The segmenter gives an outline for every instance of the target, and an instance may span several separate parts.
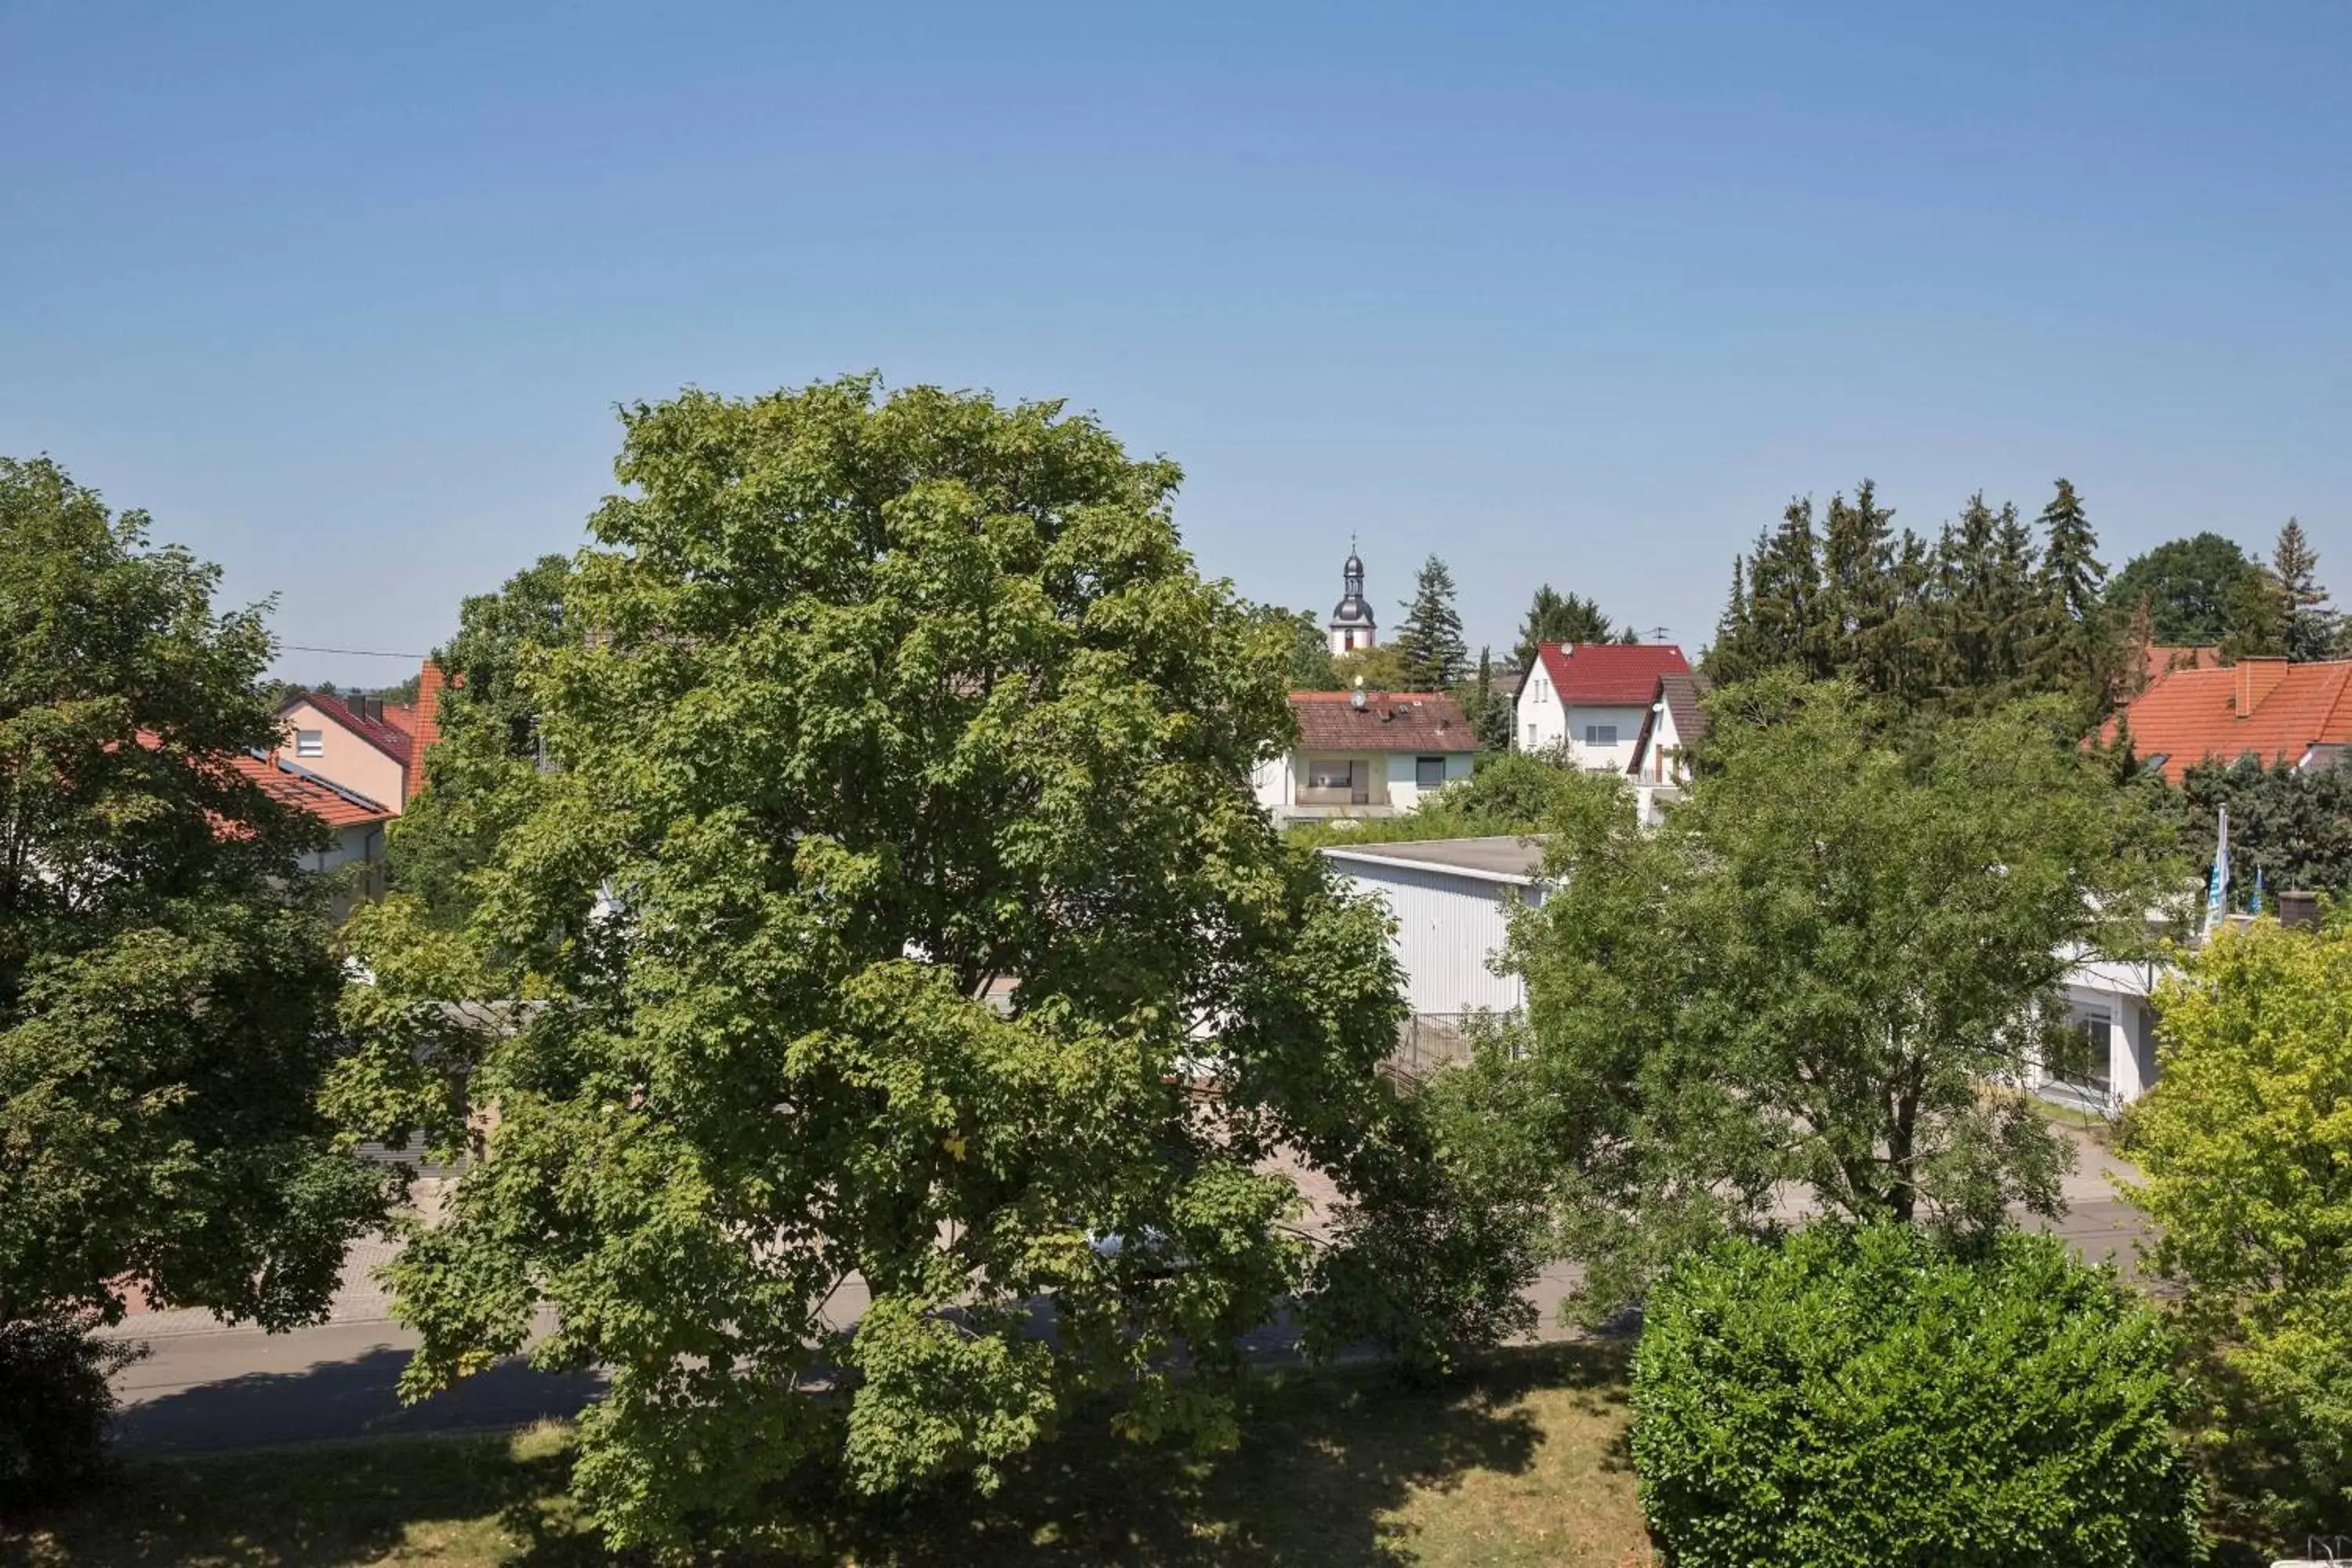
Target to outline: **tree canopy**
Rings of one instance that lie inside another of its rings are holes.
[[[2188,538],[2166,542],[2130,560],[2109,579],[2104,595],[2112,613],[2127,618],[2142,603],[2147,605],[2154,641],[2166,646],[2220,646],[2238,630],[2232,595],[2256,584],[2261,569],[2233,541],[2207,531]]]
[[[1506,962],[1527,981],[1526,1021],[1445,1090],[1482,1098],[1512,1138],[1538,1152],[1564,1253],[1589,1260],[1588,1309],[1600,1314],[1634,1297],[1659,1267],[1712,1235],[1763,1226],[1776,1190],[1792,1184],[1829,1212],[1861,1221],[1924,1221],[1961,1235],[1998,1228],[2011,1202],[2053,1213],[2068,1152],[2025,1104],[1984,1093],[1988,1078],[2018,1074],[2060,1008],[2055,992],[2077,942],[2123,953],[2144,942],[2138,914],[2176,886],[2160,828],[2137,793],[2117,788],[2050,703],[1947,721],[1900,743],[1851,687],[1776,677],[1714,694],[1706,763],[1660,828],[1638,828],[1621,780],[1584,777],[1549,826],[1547,898],[1516,920]]]
[[[332,1006],[340,978],[320,891],[295,864],[325,839],[316,820],[265,794],[228,760],[278,745],[277,719],[260,681],[272,650],[259,607],[215,612],[218,569],[150,542],[144,513],[115,515],[52,461],[0,459],[0,1335],[25,1322],[74,1325],[121,1316],[131,1290],[160,1306],[200,1306],[280,1328],[320,1314],[337,1281],[345,1242],[383,1208],[386,1179],[341,1152],[313,1100],[335,1048]]]
[[[1585,643],[1636,640],[1631,628],[1613,633],[1610,621],[1597,601],[1571,593],[1563,595],[1547,583],[1536,589],[1514,647],[1514,658],[1522,670],[1533,665],[1538,646],[1544,642]]]
[[[1130,458],[1099,425],[1060,409],[850,378],[740,402],[696,393],[626,411],[619,479],[564,593],[565,618],[593,634],[555,647],[527,642],[519,683],[548,749],[457,931],[435,931],[401,895],[364,914],[355,935],[378,983],[352,989],[349,1015],[371,1045],[341,1081],[346,1112],[386,1131],[422,1121],[443,1144],[467,1139],[466,1102],[498,1110],[441,1225],[416,1230],[394,1272],[400,1311],[424,1336],[404,1385],[422,1393],[525,1345],[541,1301],[558,1321],[541,1361],[609,1368],[612,1391],[585,1418],[575,1483],[614,1542],[676,1549],[746,1528],[760,1488],[820,1457],[870,1491],[961,1468],[982,1480],[1096,1392],[1118,1392],[1120,1432],[1226,1436],[1237,1339],[1310,1277],[1276,1152],[1330,1173],[1342,1193],[1428,1204],[1411,1122],[1376,1068],[1392,1048],[1402,1007],[1382,913],[1335,892],[1318,857],[1282,840],[1249,794],[1251,766],[1292,732],[1282,678],[1293,638],[1197,575],[1171,520],[1175,466]],[[1312,1277],[1401,1333],[1373,1296],[1428,1304],[1404,1279],[1325,1258]],[[803,1385],[832,1365],[845,1397],[811,1399]],[[846,1336],[843,1305],[861,1284],[869,1300]]]
[[[2323,933],[2285,930],[2267,920],[2243,931],[2224,930],[2159,987],[2163,1076],[2126,1116],[2125,1149],[2146,1174],[2129,1196],[2154,1222],[2153,1268],[2175,1288],[2182,1318],[2196,1338],[2210,1411],[2201,1426],[2218,1443],[2232,1493],[2269,1515],[2261,1523],[2336,1532],[2352,1530],[2352,935],[2339,921]]]

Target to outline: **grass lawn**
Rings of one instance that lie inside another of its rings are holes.
[[[1503,1352],[1447,1387],[1407,1387],[1378,1369],[1268,1375],[1251,1395],[1239,1449],[1213,1456],[1110,1442],[1097,1430],[1076,1432],[1012,1469],[997,1498],[979,1500],[961,1489],[887,1507],[830,1510],[816,1523],[827,1545],[815,1561],[843,1564],[1466,1564],[1631,1568],[1651,1560],[1625,1458],[1624,1346],[1584,1343]],[[140,1465],[76,1510],[0,1529],[0,1561],[42,1568],[159,1568],[165,1564],[320,1568],[395,1563],[413,1568],[566,1567],[604,1562],[562,1491],[571,1458],[568,1429],[546,1426],[514,1436],[402,1439]]]

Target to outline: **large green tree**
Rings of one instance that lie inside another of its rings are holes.
[[[1404,614],[1391,645],[1401,660],[1411,690],[1446,691],[1467,671],[1468,657],[1453,575],[1444,561],[1433,553],[1418,570],[1412,596],[1401,604]]]
[[[1612,632],[1610,620],[1597,601],[1573,593],[1562,595],[1547,583],[1535,590],[1512,653],[1520,669],[1531,668],[1539,643],[1596,643],[1632,638],[1630,630],[1622,634]]]
[[[2235,542],[2217,533],[2205,531],[2189,538],[2166,542],[2130,560],[2109,578],[2103,594],[2116,616],[2127,619],[2142,602],[2147,604],[2155,642],[2168,646],[2218,646],[2236,629],[2231,595],[2260,571]]]
[[[521,818],[532,797],[531,777],[544,763],[536,708],[525,687],[525,660],[581,641],[582,628],[565,605],[572,570],[569,558],[550,554],[513,575],[497,592],[467,597],[460,605],[458,631],[434,657],[446,678],[436,706],[440,740],[426,754],[427,784],[394,825],[390,833],[394,879],[445,923],[458,921],[474,901],[470,878],[494,859],[499,839]]]
[[[480,1142],[440,1225],[416,1231],[394,1273],[401,1315],[424,1335],[404,1386],[424,1393],[527,1344],[540,1306],[555,1314],[542,1363],[608,1369],[611,1393],[584,1417],[575,1485],[614,1542],[675,1550],[758,1532],[771,1483],[822,1458],[869,1492],[963,1468],[982,1480],[1097,1393],[1117,1393],[1121,1433],[1226,1435],[1239,1338],[1310,1276],[1276,1153],[1328,1173],[1342,1193],[1450,1225],[1413,1123],[1380,1074],[1402,1013],[1383,915],[1335,891],[1317,856],[1284,842],[1250,796],[1251,766],[1292,732],[1282,678],[1290,638],[1197,575],[1171,520],[1175,466],[1134,458],[1089,418],[857,377],[739,402],[697,393],[626,411],[618,495],[600,509],[563,602],[583,639],[526,652],[520,681],[550,756],[453,933],[395,896],[357,932],[377,984],[352,988],[348,1010],[372,1046],[343,1075],[347,1112],[387,1131],[422,1121],[437,1142]],[[1447,1298],[1441,1280],[1345,1266],[1343,1253],[1315,1268],[1349,1320],[1403,1332]]]
[[[2126,1118],[2126,1149],[2147,1178],[2130,1195],[2154,1223],[2153,1264],[2201,1350],[2199,1364],[2212,1409],[2201,1426],[2231,1481],[2230,1494],[2267,1516],[2263,1523],[2336,1533],[2352,1531],[2352,934],[2339,922],[2323,935],[2262,922],[2244,931],[2224,931],[2159,989],[2163,1078]]]
[[[2257,875],[2272,895],[2287,889],[2308,889],[2342,896],[2352,893],[2352,759],[2307,769],[2286,758],[2268,763],[2248,755],[2227,763],[2212,759],[2189,766],[2177,788],[2158,786],[2163,811],[2178,825],[2182,846],[2192,864],[2210,865],[2217,841],[2220,808],[2229,808],[2234,889],[2241,898],[2250,892]]]
[[[2317,581],[2318,554],[2298,520],[2291,517],[2277,536],[2271,564],[2271,574],[2281,598],[2280,616],[2284,627],[2284,650],[2290,658],[2300,660],[2327,659],[2338,651],[2341,617],[2331,610],[2328,591]]]
[[[277,721],[260,682],[272,648],[259,608],[215,612],[216,570],[176,548],[152,546],[144,513],[115,515],[52,462],[0,459],[0,1340],[25,1323],[76,1324],[119,1318],[134,1290],[157,1306],[196,1306],[282,1328],[321,1313],[336,1283],[346,1241],[383,1208],[386,1178],[340,1151],[313,1099],[335,1050],[333,1003],[340,980],[320,890],[294,868],[299,853],[323,846],[321,826],[249,783],[226,759],[278,744]]]
[[[1662,827],[1640,829],[1619,781],[1590,781],[1552,821],[1547,898],[1516,922],[1507,961],[1527,982],[1526,1024],[1445,1090],[1486,1099],[1499,1125],[1546,1149],[1561,1249],[1591,1264],[1588,1306],[1601,1312],[1636,1295],[1657,1268],[1711,1234],[1760,1226],[1783,1189],[1856,1221],[1927,1222],[1968,1235],[1998,1227],[2010,1203],[2054,1213],[2067,1150],[2024,1104],[1985,1092],[1988,1079],[2018,1072],[2059,1007],[2056,988],[2078,944],[2127,952],[2144,910],[2171,884],[2160,828],[2137,792],[2118,788],[2047,704],[1895,733],[1848,687],[1778,677],[1715,694],[1706,764]]]
[[[1329,650],[1328,634],[1311,613],[1271,605],[1249,605],[1249,614],[1255,625],[1277,628],[1286,640],[1285,679],[1291,690],[1328,690],[1340,689],[1335,661]]]

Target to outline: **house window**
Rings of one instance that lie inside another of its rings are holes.
[[[1589,724],[1585,727],[1584,742],[1587,746],[1615,746],[1618,742],[1618,730],[1615,724]]]
[[[2113,1016],[2104,1011],[2078,1011],[2051,1047],[2050,1076],[2064,1084],[2105,1100],[2112,1090]]]
[[[1442,756],[1422,756],[1415,760],[1416,789],[1428,790],[1442,788],[1446,781],[1446,759]]]
[[[1352,789],[1354,782],[1354,763],[1352,759],[1310,761],[1308,767],[1308,787],[1316,789]]]
[[[297,731],[295,751],[298,756],[317,757],[323,755],[323,732],[319,730],[301,730]]]
[[[1531,751],[1537,747],[1537,725],[1531,721],[1526,725],[1525,747]]]

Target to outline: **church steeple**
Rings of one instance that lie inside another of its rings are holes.
[[[1335,656],[1376,645],[1376,622],[1370,605],[1363,595],[1364,568],[1351,535],[1350,552],[1343,566],[1343,597],[1335,608],[1328,627],[1329,649]]]

